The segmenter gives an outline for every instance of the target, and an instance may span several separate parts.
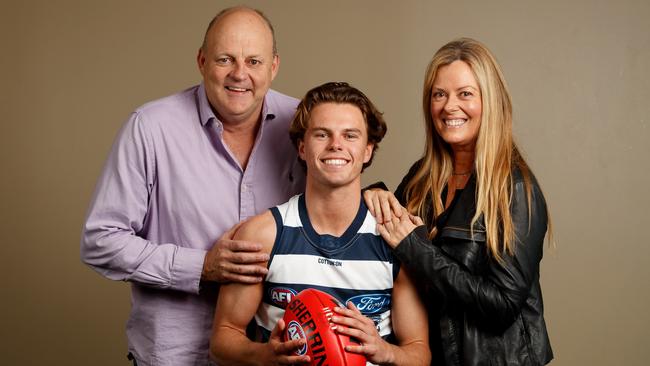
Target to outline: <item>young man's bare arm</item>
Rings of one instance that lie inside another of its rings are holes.
[[[396,281],[394,285],[392,299],[393,303],[392,314],[392,318],[393,330],[399,343],[399,351],[395,353],[396,357],[394,365],[430,365],[431,357],[428,341],[428,319],[426,309],[420,298],[408,272],[403,268],[401,268]]]
[[[272,332],[269,342],[265,343],[253,342],[246,337],[246,327],[253,318],[262,300],[262,294],[263,288],[261,283],[253,284],[231,283],[222,286],[219,293],[210,345],[210,352],[211,358],[221,363],[229,365],[267,365],[301,363],[310,361],[308,356],[298,356],[292,355],[293,351],[304,343],[304,340],[295,340],[287,342],[281,342],[279,336],[280,332],[284,327],[281,320]],[[271,213],[268,211],[253,218],[241,226],[233,238],[235,239],[262,243],[265,253],[270,253],[276,234],[275,222]]]

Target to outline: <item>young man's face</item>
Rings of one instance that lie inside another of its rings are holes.
[[[323,103],[313,108],[303,140],[299,144],[299,156],[306,162],[308,179],[317,184],[334,188],[352,184],[360,184],[360,176],[364,163],[368,162],[372,155],[373,145],[368,142],[366,122],[360,109],[353,104]]]

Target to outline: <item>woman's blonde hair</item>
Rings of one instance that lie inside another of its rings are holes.
[[[475,157],[474,166],[476,178],[476,212],[471,221],[472,231],[481,214],[484,218],[488,250],[492,257],[501,263],[503,252],[512,255],[515,241],[515,235],[510,208],[513,179],[512,174],[513,167],[519,168],[523,176],[530,210],[531,188],[530,170],[518,150],[512,136],[512,107],[510,94],[501,71],[494,57],[484,45],[474,39],[462,38],[448,43],[438,50],[430,62],[425,75],[423,95],[423,106],[427,136],[423,158],[418,170],[407,184],[405,191],[408,211],[423,217],[427,214],[427,202],[430,197],[433,201],[433,212],[428,213],[434,218],[444,211],[441,194],[453,171],[453,161],[451,148],[436,132],[431,112],[431,100],[434,80],[440,67],[448,65],[457,60],[463,61],[470,67],[480,88],[482,108],[481,122],[475,148]],[[431,239],[436,235],[437,229],[434,225],[430,232]]]

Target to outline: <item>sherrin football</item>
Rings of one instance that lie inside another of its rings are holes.
[[[282,335],[283,340],[306,338],[306,344],[295,352],[299,355],[309,355],[311,360],[310,365],[327,365],[362,366],[367,364],[364,355],[346,352],[344,347],[349,344],[358,345],[356,341],[345,335],[337,333],[332,327],[330,320],[334,313],[333,308],[337,306],[343,307],[332,295],[313,289],[307,289],[294,296],[291,302],[287,305],[283,319],[285,323],[285,330]]]

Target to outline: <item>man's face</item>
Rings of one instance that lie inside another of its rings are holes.
[[[264,98],[278,70],[279,58],[273,54],[273,39],[271,31],[259,15],[249,10],[236,10],[222,17],[210,30],[207,35],[205,49],[200,49],[197,58],[198,65],[204,81],[207,97],[214,111],[223,123],[234,124],[257,121],[260,115]]]
[[[313,108],[303,140],[299,144],[299,156],[306,162],[308,179],[318,184],[333,188],[355,183],[360,186],[360,176],[363,164],[369,161],[372,155],[373,145],[368,143],[366,122],[360,109],[352,104],[322,103]]]

